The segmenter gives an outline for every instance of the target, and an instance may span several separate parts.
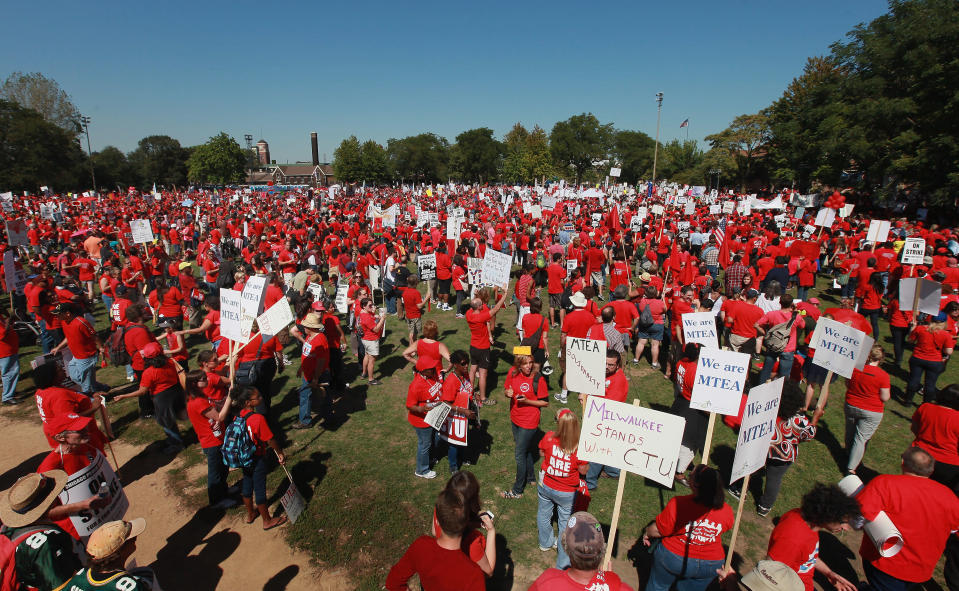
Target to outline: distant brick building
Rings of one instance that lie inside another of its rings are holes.
[[[246,184],[251,185],[264,185],[270,182],[279,185],[308,185],[312,187],[332,185],[336,183],[331,164],[319,164],[315,166],[308,163],[296,163],[294,164],[274,164],[266,166],[261,166],[247,171]]]

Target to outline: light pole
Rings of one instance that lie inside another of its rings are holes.
[[[91,118],[87,116],[81,116],[80,120],[84,128],[86,136],[88,148],[88,154],[90,162],[91,174],[94,192],[97,193],[97,185],[95,177],[94,164],[92,158],[92,153],[90,145],[89,124],[91,122]]]
[[[660,129],[661,111],[663,96],[662,91],[655,94],[658,107],[657,120],[657,125],[656,138],[654,148],[654,161],[652,177],[652,182],[655,183],[658,154],[658,149]]]

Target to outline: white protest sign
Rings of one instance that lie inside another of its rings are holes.
[[[630,231],[637,232],[641,231],[643,218],[637,215],[633,215],[631,219],[630,224]]]
[[[902,278],[899,283],[899,308],[903,311],[911,311],[916,308],[915,299],[918,281],[919,294],[918,311],[933,316],[939,315],[940,310],[942,287],[940,283],[928,279],[910,278]]]
[[[800,206],[795,211],[795,217],[801,221],[804,216],[806,207]]]
[[[12,201],[0,200],[0,209],[6,213],[13,213],[14,209]]]
[[[684,211],[684,215],[694,215],[695,213],[695,204],[693,201],[689,201],[685,204]]]
[[[735,209],[736,203],[732,201],[725,201],[722,205],[722,213],[727,214],[732,214]]]
[[[674,481],[676,465],[686,420],[682,417],[668,413],[590,395],[586,403],[577,455],[580,459],[618,468],[644,477],[671,488]]]
[[[639,206],[637,209],[635,216],[639,217],[641,221],[645,219],[647,217],[648,213],[648,208],[645,206]]]
[[[241,295],[241,326],[244,333],[249,333],[256,318],[263,313],[264,301],[267,280],[265,276],[256,276],[248,278]]]
[[[690,408],[726,415],[738,415],[742,394],[748,378],[750,355],[736,352],[703,347],[700,351],[693,389],[691,395]]]
[[[717,204],[712,204],[714,205],[710,205],[709,210],[710,215],[716,215],[720,214],[721,210],[721,206]]]
[[[28,228],[24,221],[19,219],[14,219],[5,221],[6,228],[7,239],[10,246],[28,246],[29,242],[27,234]]]
[[[590,339],[569,337],[566,342],[565,354],[566,358],[566,376],[568,389],[572,391],[592,395],[605,396],[605,370],[607,342]]]
[[[379,268],[374,266],[370,266],[367,270],[369,275],[369,279],[371,286],[375,289],[379,289],[380,285],[381,274]]]
[[[462,220],[452,216],[447,217],[446,236],[447,240],[459,240],[461,231],[460,224]]]
[[[428,212],[429,224],[433,227],[437,227],[440,225],[439,220],[439,212]]]
[[[436,278],[436,254],[429,254],[427,255],[420,255],[417,259],[419,278],[424,281],[431,280]]]
[[[483,261],[482,273],[484,284],[507,288],[509,283],[511,265],[512,261],[512,256],[487,248]]]
[[[740,430],[730,478],[730,482],[734,482],[752,473],[765,466],[771,438],[776,429],[776,422],[782,390],[785,378],[781,377],[775,380],[750,388]]]
[[[349,284],[338,284],[336,290],[334,304],[339,314],[348,314],[348,295]]]
[[[69,517],[81,538],[85,539],[105,523],[123,519],[129,506],[129,503],[119,479],[103,454],[96,450],[94,457],[89,465],[74,473],[69,475],[59,498],[64,505],[81,502],[96,496],[100,491],[102,483],[106,483],[110,501],[106,506],[99,509],[85,510]]]
[[[324,293],[322,286],[319,284],[314,283],[310,283],[307,287],[307,292],[313,296],[314,301],[321,299],[323,297]]]
[[[292,310],[285,296],[278,301],[256,319],[260,332],[263,336],[264,341],[268,341],[273,336],[277,334],[284,328],[294,321]]]
[[[475,257],[468,257],[467,262],[468,283],[471,285],[482,285],[482,271],[483,259]]]
[[[663,206],[659,204],[655,204],[650,208],[650,212],[655,216],[662,215],[664,212],[664,208]]]
[[[690,343],[700,343],[706,347],[719,348],[716,324],[716,315],[712,312],[702,312],[698,313],[687,313],[682,315],[682,324],[685,342]]]
[[[921,238],[906,238],[905,243],[901,251],[901,264],[922,265],[925,255],[925,240]]]
[[[869,352],[874,342],[873,338],[854,328],[828,318],[821,318],[817,324],[809,347],[816,349],[816,353],[812,360],[814,364],[847,378],[852,376],[853,369],[862,369]]]
[[[572,272],[578,267],[578,261],[575,259],[568,259],[566,262],[566,268],[567,272],[566,276],[567,280],[572,276]]]
[[[155,239],[153,234],[151,225],[149,220],[143,219],[130,221],[131,234],[133,238],[134,243],[152,243]]]
[[[891,222],[884,220],[871,220],[867,232],[866,241],[874,243],[886,242],[891,226]]]
[[[830,228],[834,222],[836,217],[836,210],[829,208],[821,208],[817,213],[815,220],[814,225],[824,227]]]
[[[530,215],[532,219],[542,219],[542,209],[540,205],[532,205],[530,208]]]
[[[613,167],[610,169],[609,176],[612,177],[620,177],[621,175],[621,168],[617,167]]]
[[[245,332],[242,326],[242,296],[241,292],[231,289],[221,288],[219,293],[220,299],[220,336],[236,342],[245,343],[250,340],[250,332],[248,328]]]
[[[838,214],[840,218],[845,218],[851,215],[854,209],[854,204],[844,204],[839,210]]]
[[[22,267],[17,265],[12,249],[4,252],[3,263],[3,267],[7,289],[14,291],[18,294],[22,295],[27,282],[27,277]]]
[[[295,523],[304,510],[306,504],[305,500],[291,479],[288,488],[280,500],[286,515],[290,523]]]
[[[441,402],[429,410],[423,420],[434,429],[438,431],[442,430],[442,428],[451,410],[451,405],[444,402]]]
[[[9,192],[0,193],[0,199],[4,200],[5,201],[12,201],[13,197],[13,193],[8,191]]]

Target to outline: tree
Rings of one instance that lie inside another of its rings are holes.
[[[31,109],[41,114],[43,118],[68,132],[78,133],[80,129],[80,113],[68,95],[55,80],[47,78],[39,73],[32,73],[14,72],[7,77],[0,89],[0,98],[16,103],[25,108]]]
[[[539,125],[535,125],[526,138],[525,173],[525,181],[531,182],[544,177],[551,177],[555,174],[555,170],[550,150],[549,138],[544,130]]]
[[[620,180],[632,185],[641,179],[650,177],[653,163],[655,140],[641,131],[620,130],[615,132],[613,140],[612,154],[613,158],[622,170]]]
[[[456,137],[456,149],[459,162],[459,167],[465,181],[482,183],[496,177],[500,164],[503,150],[503,146],[493,136],[493,130],[485,127],[464,131]]]
[[[128,160],[135,170],[137,177],[137,186],[142,188],[150,186],[154,183],[165,186],[185,185],[187,180],[187,167],[186,162],[190,155],[190,150],[182,147],[177,139],[164,135],[153,135],[141,139],[138,143],[138,147],[128,155]]]
[[[247,156],[236,140],[223,131],[209,139],[206,143],[194,148],[187,162],[189,181],[203,184],[225,185],[240,182],[244,179]]]
[[[383,146],[372,140],[368,140],[360,146],[359,171],[362,179],[373,184],[383,184],[390,180],[389,162],[386,150]]]
[[[5,190],[36,192],[41,185],[47,185],[58,191],[70,190],[90,186],[91,180],[84,166],[87,162],[74,134],[48,121],[38,112],[15,103],[0,99],[0,186]]]
[[[503,142],[503,150],[504,154],[501,175],[503,181],[509,183],[520,183],[525,181],[527,177],[527,141],[529,137],[529,131],[518,121],[504,137]]]
[[[400,139],[391,138],[387,144],[387,151],[390,162],[396,175],[402,179],[417,182],[446,182],[450,159],[450,147],[447,140],[433,133],[425,133]]]
[[[353,135],[348,138],[344,139],[334,152],[334,156],[332,164],[336,178],[345,183],[352,183],[361,180],[362,175],[361,166],[361,150],[360,141]]]
[[[703,177],[702,168],[704,157],[703,151],[699,148],[697,140],[682,140],[674,139],[663,147],[661,163],[663,178],[668,178],[676,182],[686,184],[695,184],[701,181]]]
[[[129,163],[125,154],[114,146],[107,146],[102,150],[93,154],[92,158],[97,181],[101,188],[108,191],[116,189],[124,193],[128,186],[137,182],[136,174],[133,168]]]
[[[575,175],[575,182],[578,184],[586,171],[592,168],[595,162],[606,159],[613,132],[612,124],[601,125],[596,117],[590,112],[570,117],[567,121],[556,122],[550,134],[550,150],[555,161],[563,168],[572,168]]]
[[[768,115],[764,112],[753,114],[747,114],[736,117],[728,128],[717,134],[710,135],[705,138],[713,148],[724,149],[735,159],[737,165],[738,177],[741,186],[745,185],[756,161],[765,155],[766,145],[769,139]]]

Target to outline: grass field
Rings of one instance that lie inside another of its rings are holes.
[[[384,385],[370,386],[358,380],[335,404],[337,424],[300,431],[289,429],[297,419],[297,398],[293,389],[299,353],[291,344],[286,351],[295,363],[277,376],[274,386],[274,420],[280,427],[291,473],[309,503],[299,521],[280,530],[292,544],[308,550],[320,566],[347,568],[359,590],[381,588],[387,572],[412,540],[428,531],[433,501],[450,474],[445,457],[436,464],[437,479],[427,481],[413,476],[416,436],[406,419],[405,396],[413,371],[400,354],[406,344],[406,324],[390,318],[377,367]],[[535,516],[537,503],[535,489],[528,486],[522,500],[503,500],[497,494],[511,486],[515,472],[507,406],[501,383],[512,360],[507,352],[518,342],[513,330],[515,307],[500,312],[493,351],[499,351],[490,376],[491,396],[501,402],[482,411],[483,430],[470,432],[473,465],[468,467],[479,478],[484,506],[496,514],[497,564],[489,589],[525,589],[537,575],[555,563],[555,553],[538,551]],[[755,515],[753,495],[745,496],[744,520],[736,551],[750,564],[763,556],[775,517],[796,506],[814,482],[838,482],[844,462],[842,402],[844,387],[837,385],[815,441],[801,445],[798,461],[789,471],[772,512],[766,520]],[[657,515],[672,495],[688,493],[683,489],[672,491],[629,474],[614,553],[616,571],[635,580],[635,571],[643,572],[649,556],[639,540],[642,528]],[[913,440],[909,429],[912,410],[893,400],[887,404],[883,423],[867,449],[861,474],[899,472],[899,454]],[[155,422],[138,420],[135,401],[129,400],[108,407],[118,435],[131,442],[154,442],[141,456],[152,463],[169,463],[160,453],[162,434]],[[637,366],[629,365],[630,399],[637,397],[644,406],[665,410],[673,400],[671,383],[644,360]],[[823,533],[820,557],[839,573],[853,579],[860,534],[848,533],[841,539]],[[181,492],[185,503],[198,509],[205,504],[205,477],[187,478],[185,469],[204,460],[198,445],[190,445],[182,454],[187,462],[171,473],[172,489]],[[468,349],[469,333],[465,321],[435,310],[425,315],[439,324],[441,339],[451,350]],[[728,475],[734,453],[736,435],[718,420],[710,462]],[[617,481],[601,478],[589,509],[606,525],[610,520]],[[22,348],[20,393],[33,394],[28,361],[37,354],[37,347]],[[286,489],[283,470],[273,469],[267,484],[275,503]],[[99,370],[98,379],[112,385],[126,384],[122,367]],[[33,403],[2,409],[8,415],[39,421]],[[883,367],[892,374],[894,394],[905,388],[906,371],[887,364]],[[540,426],[544,431],[553,428],[557,403],[551,399]],[[953,363],[939,380],[940,387],[959,380],[959,371]],[[887,323],[881,321],[881,342],[892,356]],[[837,298],[820,289],[823,308],[838,305]],[[549,333],[551,352],[559,349],[559,331]],[[559,390],[559,370],[550,377],[550,393]],[[97,310],[98,329],[107,326],[101,303]],[[349,353],[348,377],[352,380],[358,370]],[[188,341],[194,354],[205,344],[198,339]],[[573,394],[569,405],[578,411]],[[942,583],[941,567],[935,578]],[[190,430],[188,441],[196,442]]]

